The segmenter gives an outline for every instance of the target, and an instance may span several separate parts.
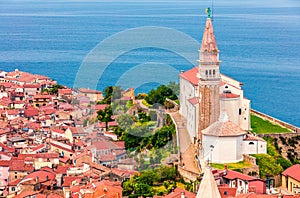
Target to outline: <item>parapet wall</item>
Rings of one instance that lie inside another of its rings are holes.
[[[251,113],[252,113],[257,116],[276,124],[280,125],[287,128],[291,130],[291,132],[297,133],[298,131],[300,134],[300,128],[285,122],[273,117],[260,112],[255,110],[251,109]]]

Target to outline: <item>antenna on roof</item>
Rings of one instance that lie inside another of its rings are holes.
[[[211,17],[212,22],[213,20],[213,16],[214,8],[214,4],[213,0],[212,0],[212,4]]]

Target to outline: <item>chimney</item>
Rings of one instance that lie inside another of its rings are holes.
[[[185,198],[185,193],[183,192],[182,191],[181,196],[180,198]]]

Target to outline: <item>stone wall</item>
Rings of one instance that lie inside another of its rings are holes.
[[[243,161],[246,162],[250,163],[252,166],[248,168],[244,168],[242,169],[242,173],[245,174],[253,176],[259,178],[259,167],[256,163],[256,158],[246,154],[244,154],[243,157]]]
[[[245,154],[243,154],[243,161],[247,162],[253,165],[257,165],[256,162],[256,158],[252,156]]]
[[[268,136],[273,138],[277,138],[278,139],[279,137],[290,138],[298,136],[300,136],[300,133],[275,133],[273,134],[257,134],[257,136],[262,137]]]
[[[282,184],[282,179],[281,174],[279,175],[274,176],[274,187],[276,187],[276,188],[281,186]]]
[[[198,176],[200,175],[198,174],[193,172],[185,169],[181,166],[178,166],[178,170],[179,174],[183,177],[186,182],[194,182],[196,181]]]

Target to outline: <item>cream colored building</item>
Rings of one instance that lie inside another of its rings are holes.
[[[294,165],[285,170],[282,174],[282,187],[286,188],[289,191],[296,194],[300,194],[300,164],[295,164],[297,165]]]

